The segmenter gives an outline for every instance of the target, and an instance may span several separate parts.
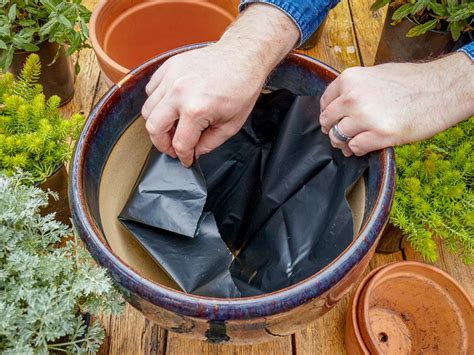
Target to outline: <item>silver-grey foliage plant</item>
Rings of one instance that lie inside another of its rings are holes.
[[[123,302],[103,268],[97,266],[86,251],[75,238],[72,229],[54,220],[54,215],[41,216],[39,210],[48,204],[49,194],[37,188],[22,183],[29,177],[19,171],[8,177],[0,171],[0,354],[25,354],[70,353],[77,354],[96,353],[104,337],[103,329],[97,320],[85,321],[85,315],[106,311],[116,314],[121,310]]]

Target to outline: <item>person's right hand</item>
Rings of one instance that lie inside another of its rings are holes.
[[[181,54],[171,58],[156,71],[146,88],[149,97],[142,109],[142,114],[146,121],[146,126],[153,144],[162,152],[174,157],[178,157],[185,166],[192,165],[194,155],[198,156],[209,152],[223,143],[241,128],[252,109],[264,84],[266,72],[252,62],[244,62],[238,52],[239,48],[227,48],[223,45],[213,43],[213,45]]]
[[[292,20],[283,12],[277,8],[266,4],[250,4],[243,14],[226,32],[220,41],[207,47],[186,52],[169,59],[155,72],[146,88],[148,98],[142,109],[142,114],[146,122],[146,127],[152,142],[158,150],[171,156],[179,158],[184,166],[191,166],[194,157],[210,152],[238,132],[252,110],[267,77],[276,64],[292,49],[299,37],[299,30]]]

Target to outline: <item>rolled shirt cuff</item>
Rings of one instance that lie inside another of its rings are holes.
[[[458,50],[458,52],[462,52],[469,56],[472,61],[474,61],[474,41],[472,41],[472,42],[464,46]]]
[[[278,8],[291,18],[299,30],[300,36],[298,46],[305,42],[316,30],[322,22],[331,8],[335,6],[338,1],[332,0],[301,0],[297,1],[285,0],[241,0],[239,7],[239,11],[243,11],[249,4],[256,3],[263,3],[271,5]]]

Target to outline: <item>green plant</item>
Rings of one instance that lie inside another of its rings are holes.
[[[0,353],[13,354],[42,354],[50,352],[79,353],[92,353],[97,351],[104,337],[103,329],[97,320],[91,320],[88,325],[84,320],[84,314],[97,314],[100,310],[117,314],[122,308],[123,302],[104,269],[97,266],[86,251],[75,238],[72,230],[54,219],[54,215],[41,216],[39,210],[48,204],[48,197],[53,193],[47,193],[36,187],[22,184],[31,177],[27,174],[17,171],[9,177],[0,172]]]
[[[440,237],[450,251],[458,253],[466,264],[472,264],[474,260],[474,196],[473,192],[474,166],[473,144],[474,140],[474,116],[457,126],[437,135],[426,141],[396,148],[397,168],[397,188],[390,221],[406,235],[414,250],[418,251],[427,261],[435,261],[437,257],[436,244],[433,239],[434,235]]]
[[[4,72],[10,66],[15,50],[35,51],[39,49],[38,45],[46,40],[50,42],[68,46],[66,54],[70,55],[84,47],[89,35],[87,25],[91,14],[89,10],[81,4],[81,0],[0,0],[0,67]]]
[[[407,37],[412,37],[422,35],[431,30],[447,30],[451,32],[453,40],[457,41],[462,33],[472,30],[471,21],[474,14],[474,4],[473,0],[376,0],[371,7],[372,10],[377,10],[388,4],[396,9],[392,16],[392,25],[395,25],[403,19],[408,17],[414,21],[415,25],[407,32]]]
[[[53,96],[47,100],[42,92],[42,87],[36,83],[40,73],[40,65],[39,58],[35,53],[27,58],[19,79],[15,82],[11,74],[0,74],[0,169],[12,173],[17,167],[29,172],[32,176],[35,183],[40,183],[53,173],[56,168],[69,159],[72,150],[71,141],[77,138],[83,123],[83,116],[74,113],[69,120],[63,119],[58,109],[60,101],[59,97]]]

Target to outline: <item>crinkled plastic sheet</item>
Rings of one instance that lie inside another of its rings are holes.
[[[239,133],[213,152],[203,156],[189,169],[182,167],[179,161],[162,154],[153,148],[150,152],[142,172],[119,219],[155,260],[176,282],[186,292],[199,295],[225,298],[247,296],[278,290],[300,281],[322,269],[341,253],[353,240],[353,223],[351,211],[345,196],[347,189],[360,178],[368,165],[366,158],[345,158],[338,149],[331,148],[328,137],[319,130],[319,97],[297,97],[284,89],[268,94],[262,95],[244,126]]]

